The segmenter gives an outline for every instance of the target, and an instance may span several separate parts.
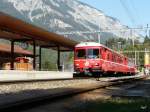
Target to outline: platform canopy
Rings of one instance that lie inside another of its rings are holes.
[[[14,43],[19,41],[20,42],[24,42],[33,45],[33,67],[35,70],[36,66],[36,46],[39,46],[39,69],[41,69],[41,49],[44,48],[51,48],[58,51],[57,54],[57,61],[58,69],[60,66],[60,52],[67,51],[71,51],[73,50],[75,45],[79,43],[75,41],[64,37],[60,35],[50,32],[44,29],[28,23],[21,20],[17,18],[11,16],[2,12],[0,12],[0,38],[10,40],[11,42],[11,67],[12,71],[14,69],[15,49],[15,45]]]
[[[11,61],[11,46],[7,44],[0,44],[0,69],[2,69],[3,65],[3,64],[7,63]],[[24,49],[17,45],[15,45],[14,48],[14,56],[17,57],[27,56],[28,57],[33,57],[33,53],[30,51]]]
[[[21,20],[6,14],[0,12],[0,38],[6,39],[9,40],[24,40],[31,39],[36,41],[36,45],[41,46],[48,46],[52,47],[59,46],[60,48],[60,50],[73,50],[74,47],[78,42],[75,41],[64,37],[60,35],[53,33],[39,27],[32,25]]]
[[[27,50],[24,49],[17,45],[15,45],[14,48],[14,53],[17,54],[28,56],[32,56],[33,54],[31,51]],[[10,54],[11,52],[11,46],[7,44],[0,44],[0,53],[6,53]]]

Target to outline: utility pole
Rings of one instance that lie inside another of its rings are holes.
[[[101,43],[100,37],[101,39],[100,34],[100,24],[98,22],[98,33],[97,31],[98,35],[98,43]]]
[[[148,31],[149,25],[147,23],[146,32],[146,36],[149,37],[150,36],[149,32],[150,33],[149,29]]]
[[[136,56],[137,58],[136,52],[135,50],[135,66],[137,64],[136,61],[137,63],[137,59]]]
[[[133,29],[130,29],[130,35],[132,40],[133,48],[135,44],[135,39],[133,35]]]
[[[149,31],[149,39],[150,37],[150,29]]]
[[[98,22],[99,31],[98,34],[98,43],[102,44],[101,43],[101,32],[100,23]],[[104,16],[101,14],[99,14],[99,20],[101,16]]]
[[[101,39],[100,35],[100,31],[98,34],[98,43],[101,43],[100,37]]]
[[[118,46],[118,50],[121,51],[121,42],[117,42]]]

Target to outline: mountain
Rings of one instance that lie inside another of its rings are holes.
[[[86,31],[91,31],[89,32],[97,31],[101,30],[101,36],[102,40],[105,40],[109,38],[116,37],[120,37],[125,38],[129,37],[130,33],[129,30],[128,32],[120,31],[120,29],[124,29],[128,30],[129,29],[128,28],[120,23],[120,21],[115,18],[106,15],[101,11],[86,4],[76,0],[0,0],[0,11],[4,12],[27,22],[43,28],[49,31],[54,32],[61,34],[63,34],[67,32]],[[98,35],[93,33],[94,34],[83,34],[80,33],[76,34],[65,34],[72,39],[79,41],[84,41],[88,39],[95,40],[97,40]],[[138,33],[134,35],[138,36]],[[119,29],[117,30],[112,30],[114,29]],[[107,29],[112,29],[110,30]]]

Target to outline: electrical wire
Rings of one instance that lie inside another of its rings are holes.
[[[125,0],[120,0],[120,2],[127,14],[127,15],[131,21],[133,25],[135,24],[135,20],[133,16],[132,15],[132,14],[129,9],[125,2]]]
[[[140,20],[142,20],[140,15],[139,14],[138,9],[137,11],[137,7],[135,7],[135,5],[134,0],[128,0],[130,3],[130,5],[134,11],[133,11],[136,17],[134,18],[136,18],[140,21],[138,21],[139,25],[142,21]]]

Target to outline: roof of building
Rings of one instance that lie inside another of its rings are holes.
[[[33,53],[27,50],[25,50],[19,46],[15,45],[14,48],[14,53],[17,54],[29,55],[33,55]],[[0,52],[4,52],[11,53],[11,46],[7,44],[0,44]]]
[[[38,45],[55,45],[60,46],[62,50],[67,48],[68,49],[73,49],[74,47],[78,42],[75,41],[64,37],[60,35],[50,32],[44,29],[30,24],[21,20],[6,14],[0,12],[0,38],[9,39],[7,40],[18,39],[31,39],[36,40]]]

